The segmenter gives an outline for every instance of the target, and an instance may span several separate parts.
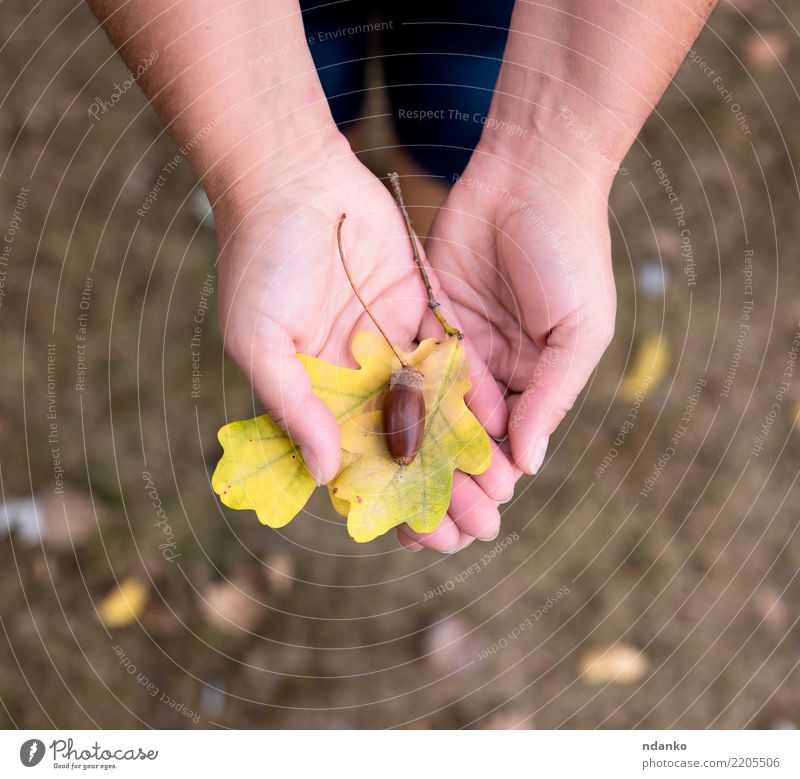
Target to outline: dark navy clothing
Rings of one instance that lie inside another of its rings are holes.
[[[381,63],[397,139],[425,169],[450,181],[463,170],[479,138],[487,114],[502,59],[514,0],[462,0],[431,0],[427,2],[387,0],[369,3],[357,0],[324,4],[302,0],[303,18],[311,52],[336,123],[342,126],[359,119],[365,93],[365,74],[368,60],[375,56]]]

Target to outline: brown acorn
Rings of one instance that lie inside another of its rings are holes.
[[[419,452],[424,431],[426,413],[423,392],[424,375],[410,366],[405,366],[391,374],[383,410],[383,427],[391,457],[398,465],[405,466],[411,464]]]

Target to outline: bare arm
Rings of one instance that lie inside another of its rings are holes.
[[[179,146],[187,152],[190,161],[213,201],[247,194],[250,177],[271,177],[275,185],[291,174],[291,157],[299,149],[323,144],[326,138],[337,133],[309,51],[297,0],[179,0],[166,3],[154,0],[89,0],[89,5],[132,72],[143,71],[138,81]],[[146,61],[153,61],[145,68],[140,67]]]
[[[335,125],[311,57],[297,0],[89,0],[90,6],[199,176],[214,206],[219,246],[219,315],[227,351],[247,375],[270,416],[285,429],[299,447],[306,466],[319,483],[330,481],[340,468],[339,425],[331,410],[314,393],[298,352],[341,364],[351,359],[349,345],[356,331],[370,326],[333,253],[335,228],[341,214],[346,212],[350,267],[356,277],[381,279],[362,288],[371,309],[377,312],[393,343],[404,345],[414,341],[427,310],[424,292],[414,262],[398,263],[397,246],[408,246],[406,228],[388,191],[358,160]],[[496,501],[506,496],[513,485],[514,472],[504,458],[494,458],[488,493],[476,484],[455,494],[449,515],[434,533],[419,535],[405,527],[405,543],[450,552],[471,536],[490,537],[500,525]],[[386,298],[387,288],[398,298]]]
[[[715,5],[717,0],[641,0],[624,2],[620,0],[520,0],[516,3],[502,66],[487,127],[482,140],[499,153],[523,163],[547,157],[549,164],[562,166],[565,174],[576,175],[575,162],[612,170],[622,160],[644,122],[655,107]],[[490,130],[506,121],[532,130],[533,138],[522,141],[511,134]]]
[[[517,0],[502,67],[480,144],[433,226],[428,255],[460,317],[469,321],[471,336],[499,385],[510,393],[509,440],[514,461],[523,472],[536,473],[544,460],[550,436],[574,403],[614,334],[616,300],[608,223],[608,194],[617,170],[642,125],[656,105],[715,3],[711,0]]]

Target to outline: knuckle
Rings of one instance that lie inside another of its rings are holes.
[[[563,418],[573,407],[580,391],[570,388],[559,394],[557,397],[553,410],[556,416]]]
[[[598,335],[598,342],[600,349],[602,355],[612,342],[615,334],[615,322],[613,318],[609,318],[601,326]]]
[[[287,412],[287,410],[280,404],[271,403],[267,408],[270,418],[282,429],[286,431],[289,429],[289,422]]]
[[[604,307],[589,312],[587,319],[587,326],[585,330],[587,337],[585,343],[588,349],[599,358],[612,342],[615,331],[615,315],[614,311]]]

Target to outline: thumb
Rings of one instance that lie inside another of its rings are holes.
[[[549,438],[571,408],[596,366],[611,338],[611,327],[580,328],[566,323],[554,329],[550,334],[546,345],[539,356],[529,383],[514,405],[509,419],[509,442],[514,463],[527,474],[536,474],[545,458]]]
[[[313,394],[309,377],[297,356],[293,340],[281,326],[262,317],[245,350],[235,344],[228,344],[228,350],[247,376],[271,419],[283,429],[300,450],[306,466],[319,485],[326,483],[334,478],[339,469],[340,450],[339,443],[339,427],[333,414],[326,404]]]

